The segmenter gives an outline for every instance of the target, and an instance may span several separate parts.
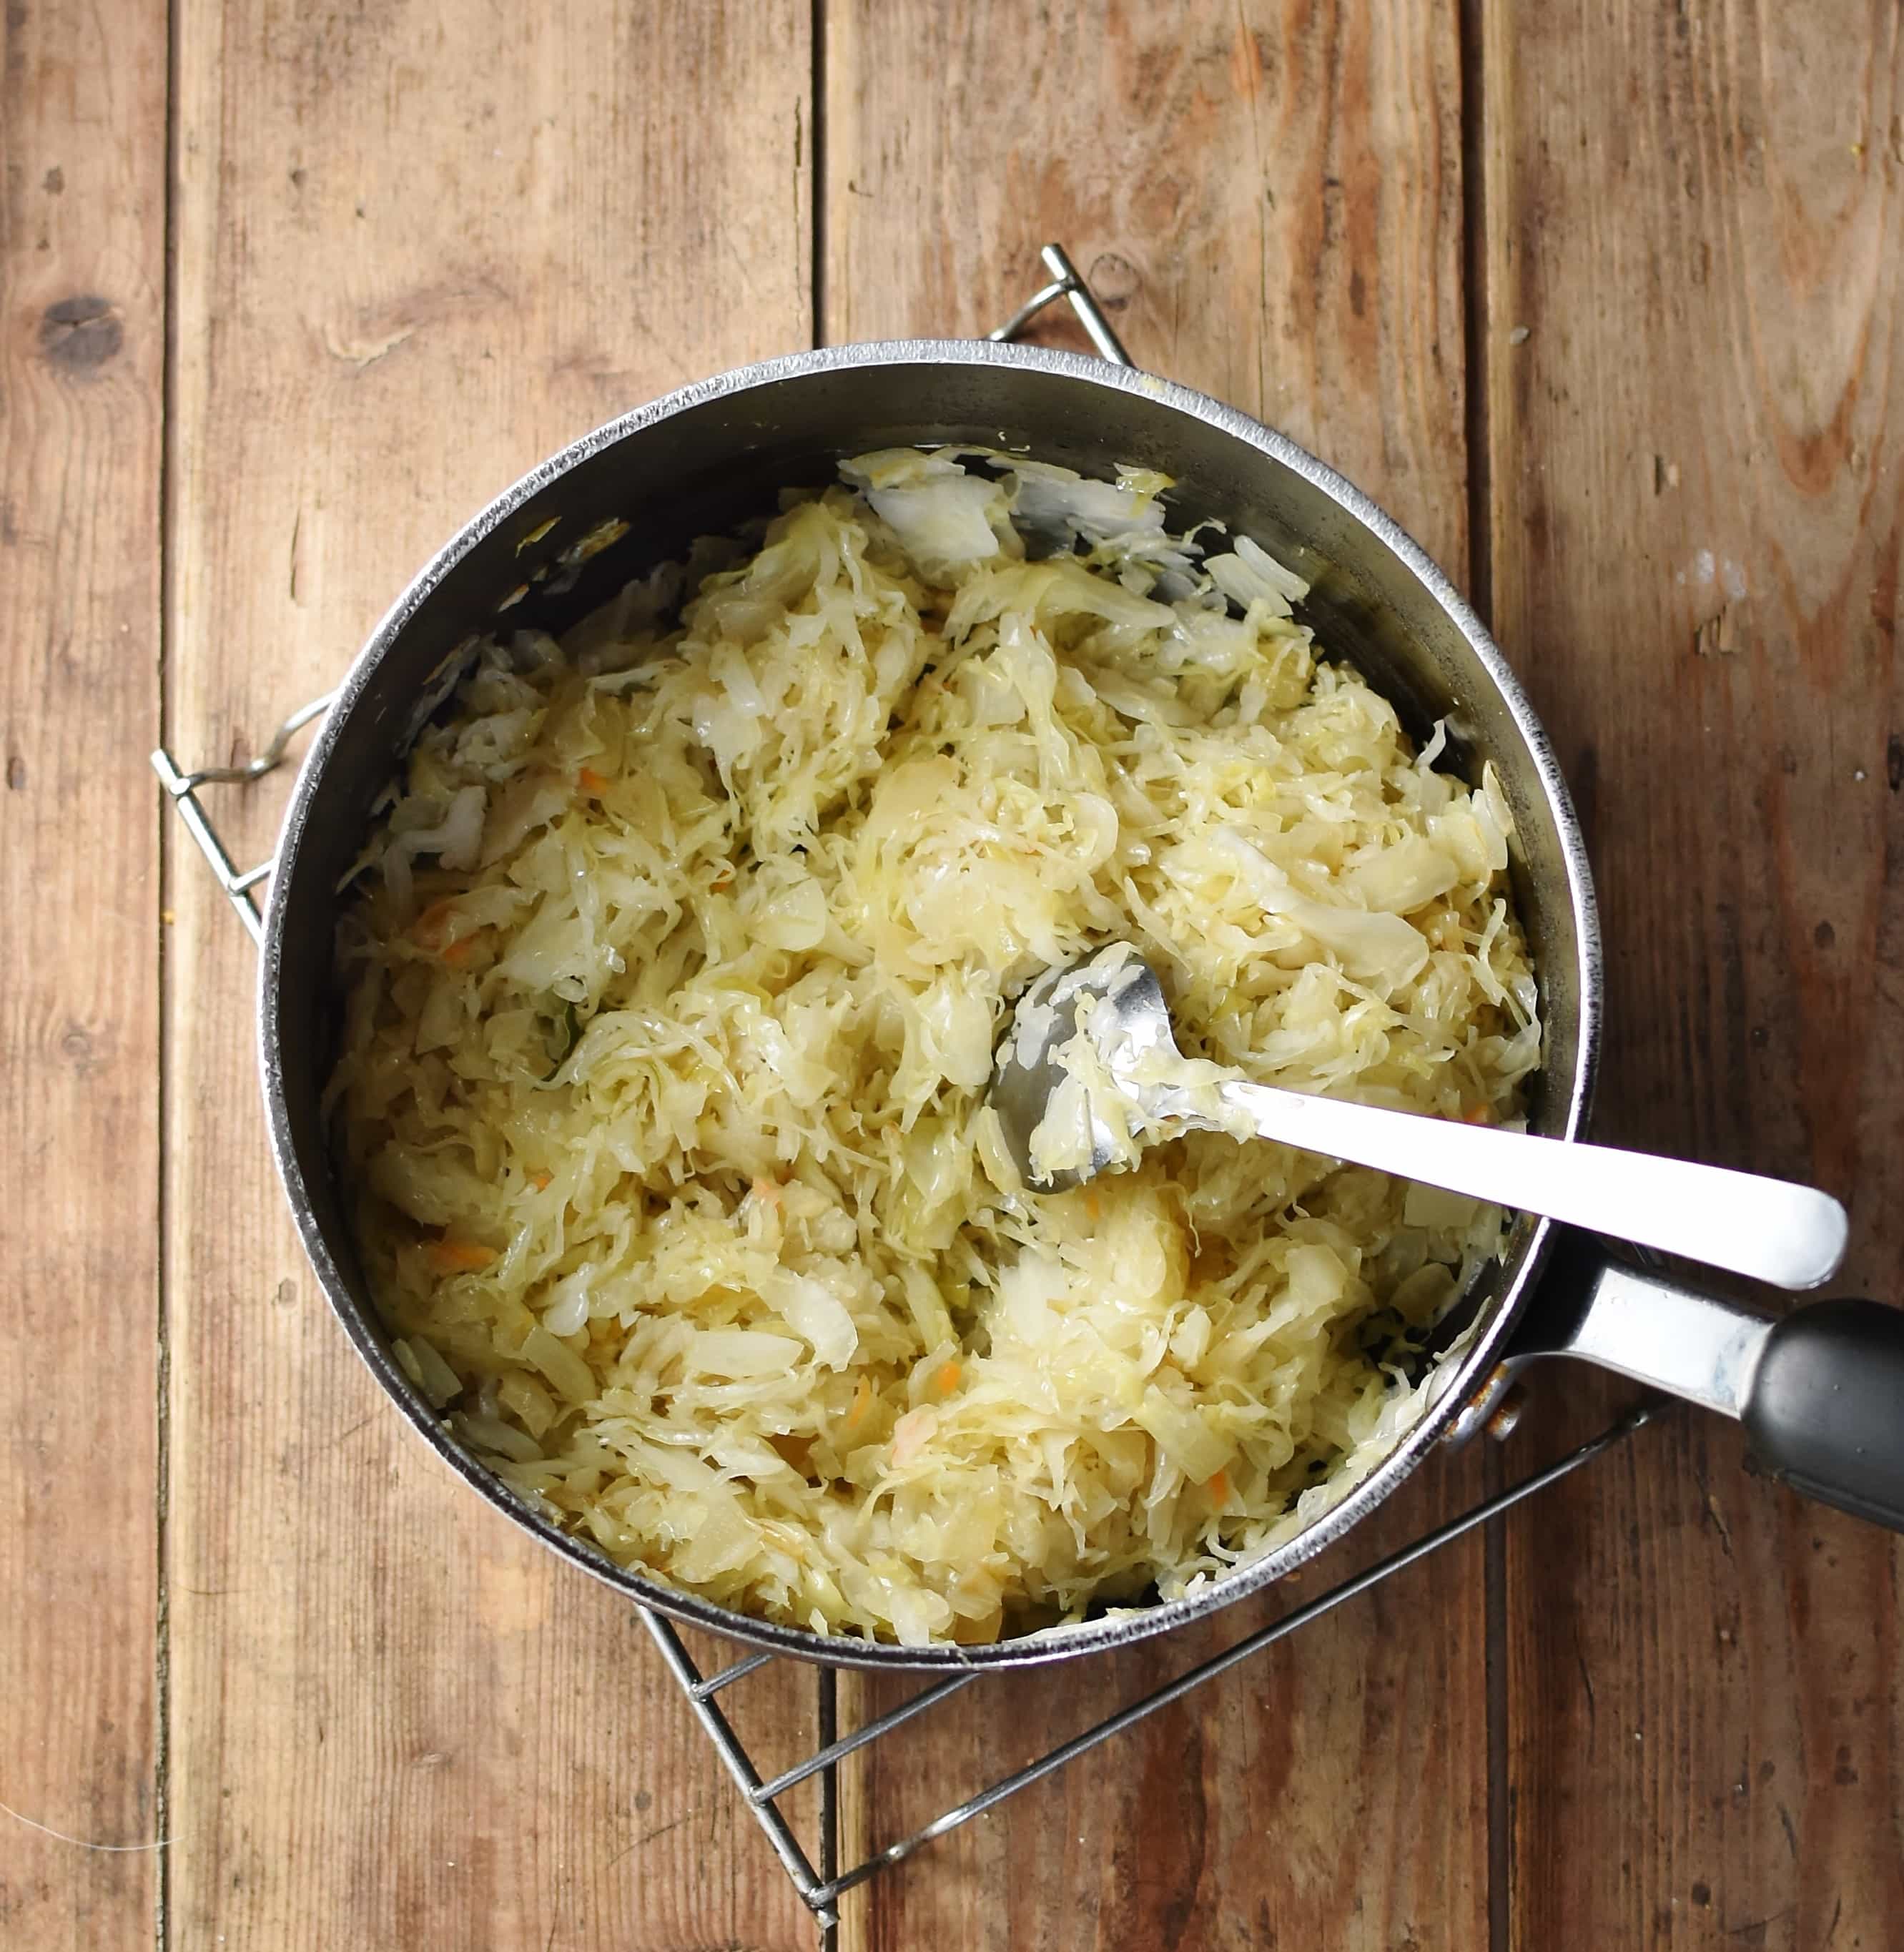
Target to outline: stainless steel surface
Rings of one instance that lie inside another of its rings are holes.
[[[327,711],[336,694],[327,693],[292,711],[277,727],[262,752],[252,760],[231,765],[202,768],[184,775],[176,787],[167,786],[176,794],[211,784],[251,784],[277,768],[282,763],[292,737]],[[170,768],[170,759],[162,751],[153,755],[155,765],[162,759]]]
[[[1459,1450],[1484,1431],[1496,1435],[1493,1419],[1497,1412],[1507,1404],[1516,1387],[1519,1365],[1512,1358],[1498,1363],[1444,1430],[1442,1441],[1450,1450]]]
[[[1239,1080],[1221,1087],[1225,1106],[1247,1119],[1257,1133],[1325,1156],[1345,1159],[1521,1210],[1533,1212],[1796,1290],[1811,1288],[1828,1279],[1841,1264],[1849,1234],[1845,1210],[1828,1195],[1810,1187],[1690,1162],[1446,1121],[1280,1090]]]
[[[1575,1311],[1549,1318],[1557,1331],[1535,1353],[1576,1357],[1645,1382],[1735,1419],[1740,1416],[1773,1323],[1771,1318],[1666,1277],[1603,1259],[1591,1267]]]
[[[777,1656],[765,1652],[747,1656],[705,1680],[697,1682],[690,1691],[698,1699],[707,1699],[754,1672],[771,1663]]]
[[[1126,944],[1113,944],[1082,963],[1047,972],[1025,991],[1001,1041],[990,1093],[1008,1148],[1027,1184],[1052,1190],[1076,1184],[1127,1158],[1133,1138],[1147,1142],[1192,1129],[1254,1136],[1574,1225],[1794,1290],[1813,1288],[1837,1271],[1848,1240],[1848,1217],[1837,1200],[1812,1187],[1689,1162],[1446,1120],[1262,1085],[1180,1053],[1162,987],[1154,969]],[[1033,1134],[1069,1109],[1079,1125],[1071,1138],[1089,1154],[1083,1168],[1042,1174],[1033,1156]],[[1108,1091],[1084,1090],[1059,1054],[1081,1031],[1108,1075]],[[1644,1365],[1650,1345],[1640,1339],[1627,1359]],[[1637,1312],[1618,1319],[1642,1337],[1646,1323]],[[1618,1334],[1609,1315],[1608,1347]]]
[[[1180,1071],[1183,1067],[1163,991],[1154,968],[1127,945],[1115,944],[1080,962],[1048,970],[1021,994],[998,1041],[987,1095],[1007,1153],[1025,1185],[1047,1193],[1068,1190],[1124,1161],[1134,1133],[1115,1130],[1096,1093],[1080,1090],[1062,1050],[1082,1031],[1108,1073],[1117,1096],[1144,1118],[1167,1116],[1149,1081],[1149,1065]],[[1046,1168],[1033,1143],[1048,1121],[1075,1128],[1065,1137],[1085,1152],[1079,1165]],[[1145,1138],[1168,1137],[1160,1125],[1146,1126]],[[1165,1097],[1182,1097],[1165,1081],[1160,1090]],[[1177,1128],[1202,1121],[1179,1116]]]
[[[276,868],[275,856],[248,870],[238,871],[197,798],[197,789],[208,784],[252,783],[280,765],[291,737],[328,709],[332,696],[328,693],[294,712],[281,723],[258,758],[239,765],[205,768],[188,772],[183,771],[164,747],[154,750],[150,760],[166,792],[255,945],[263,943],[262,921],[250,892],[264,881]]]
[[[758,1804],[770,1803],[795,1785],[836,1763],[889,1731],[913,1719],[980,1678],[980,1672],[974,1669],[931,1685],[904,1703],[852,1733],[830,1742],[751,1792],[749,1800]]]
[[[1014,340],[1035,316],[1060,298],[1068,299],[1100,356],[1116,366],[1129,367],[1133,364],[1086,282],[1077,271],[1063,246],[1053,243],[1043,246],[1041,258],[1052,280],[1020,308],[1005,323],[987,335],[993,343]]]

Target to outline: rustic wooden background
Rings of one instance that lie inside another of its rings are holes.
[[[1048,236],[1089,267],[1140,361],[1262,414],[1370,488],[1477,597],[1549,723],[1589,822],[1611,954],[1604,1137],[1819,1180],[1852,1203],[1856,1243],[1843,1286],[1904,1301],[1904,709],[1895,637],[1904,509],[1904,50],[1893,0],[1797,8],[1660,0],[1203,0],[1171,7],[1003,0],[787,0],[529,8],[489,0],[9,1],[0,74],[1,1157],[12,1161],[0,1218],[0,1943],[40,1949],[804,1947],[814,1932],[624,1606],[518,1538],[405,1437],[323,1309],[270,1176],[252,1071],[252,952],[158,804],[144,754],[232,755],[333,677],[408,573],[488,496],[563,440],[678,381],[814,340],[986,328],[1030,289]],[[1904,1559],[1890,1541],[1753,1478],[1730,1427],[1684,1417],[928,1853],[847,1905],[842,1944],[1363,1948],[1895,1947],[1904,1936]],[[1176,1667],[1184,1646],[983,1690],[841,1778],[843,1861]],[[1552,1375],[1508,1452],[1432,1469],[1338,1563],[1402,1539],[1590,1428],[1618,1392]],[[770,1754],[814,1739],[818,1682],[777,1670],[747,1682],[736,1713]],[[274,793],[219,805],[245,853],[268,852]]]

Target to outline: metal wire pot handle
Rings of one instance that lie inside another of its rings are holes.
[[[1128,368],[1134,364],[1104,313],[1097,299],[1062,246],[1053,242],[1043,246],[1040,255],[1052,280],[1000,326],[986,335],[993,342],[1002,343],[1015,339],[1033,318],[1060,298],[1067,298],[1099,355],[1112,364]]]
[[[211,784],[250,784],[280,765],[290,740],[296,733],[323,715],[336,694],[332,691],[300,707],[283,721],[258,757],[242,764],[183,771],[164,747],[156,749],[150,759],[165,791],[256,946],[262,946],[262,921],[252,893],[267,881],[277,865],[275,856],[248,870],[238,871],[196,796],[199,788]]]

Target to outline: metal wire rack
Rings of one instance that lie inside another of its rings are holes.
[[[671,1621],[638,1609],[662,1659],[830,1947],[843,1894],[885,1871],[1333,1610],[1487,1523],[1617,1446],[1658,1411],[1657,1400],[1644,1403],[1555,1462],[1412,1541],[943,1810],[922,1826],[843,1869],[838,1863],[836,1772],[845,1759],[895,1734],[983,1678],[977,1670],[929,1684],[902,1703],[847,1732],[839,1730],[837,1671],[820,1669],[819,1747],[793,1764],[765,1777],[720,1698],[753,1674],[789,1662],[787,1657],[758,1652],[704,1674]],[[245,764],[184,771],[163,748],[151,756],[164,790],[255,943],[263,935],[255,893],[270,878],[276,860],[237,870],[196,797],[205,785],[251,784],[280,765],[292,734],[321,715],[332,701],[328,695],[292,714],[256,759]],[[990,337],[1012,339],[1049,305],[1068,299],[1099,353],[1115,364],[1130,364],[1114,329],[1061,246],[1049,244],[1041,255],[1051,280]],[[817,1777],[821,1780],[819,1833],[811,1850],[799,1840],[780,1804],[791,1791]],[[1462,1416],[1451,1434],[1460,1441],[1486,1425],[1500,1394],[1491,1387]],[[1489,1425],[1505,1435],[1509,1422]]]
[[[927,1685],[903,1703],[848,1732],[838,1731],[836,1675],[821,1669],[821,1746],[793,1766],[764,1778],[718,1696],[762,1669],[785,1663],[785,1656],[756,1653],[704,1675],[669,1620],[643,1610],[643,1622],[790,1879],[825,1935],[837,1925],[839,1897],[1172,1703],[1354,1598],[1480,1527],[1615,1447],[1656,1413],[1659,1403],[1649,1400],[1551,1465],[1415,1540],[949,1807],[920,1828],[844,1869],[836,1863],[836,1771],[845,1758],[893,1733],[983,1678],[975,1671]],[[818,1847],[810,1853],[777,1806],[788,1791],[816,1775],[823,1780]]]

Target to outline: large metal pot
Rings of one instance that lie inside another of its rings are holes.
[[[645,1606],[780,1653],[857,1666],[1003,1666],[1071,1657],[1165,1631],[1268,1584],[1336,1540],[1395,1490],[1434,1444],[1485,1422],[1518,1363],[1537,1353],[1575,1353],[1748,1422],[1779,1475],[1865,1515],[1904,1526],[1904,1314],[1865,1302],[1824,1303],[1772,1321],[1614,1257],[1598,1243],[1525,1216],[1466,1300],[1473,1337],[1419,1424],[1315,1525],[1208,1591],[1068,1631],[974,1647],[910,1647],[826,1638],[742,1616],[625,1569],[536,1515],[454,1441],[394,1361],[355,1259],[319,1103],[333,1045],[330,975],[336,887],[410,741],[455,682],[471,638],[498,627],[561,629],[649,564],[771,506],[776,490],[829,479],[842,455],[892,446],[963,442],[1015,448],[1094,474],[1128,461],[1169,473],[1186,519],[1212,516],[1258,540],[1312,582],[1306,614],[1326,648],[1351,658],[1395,702],[1416,736],[1446,720],[1449,766],[1471,777],[1492,760],[1519,827],[1513,874],[1543,990],[1547,1048],[1530,1122],[1542,1134],[1577,1137],[1586,1121],[1600,1024],[1602,975],[1597,921],[1579,826],[1548,740],[1499,652],[1446,578],[1377,507],[1293,443],[1223,404],[1116,362],[1115,338],[1093,318],[1105,361],[996,342],[911,341],[814,350],[721,375],[628,414],[549,459],[467,524],[415,579],[352,665],[302,768],[284,824],[263,926],[258,1018],[263,1087],[277,1162],[312,1267],[355,1347],[417,1432],[474,1488],[555,1551]],[[563,552],[611,518],[627,524],[625,536],[575,570]],[[233,886],[185,777],[161,762],[168,788]]]

